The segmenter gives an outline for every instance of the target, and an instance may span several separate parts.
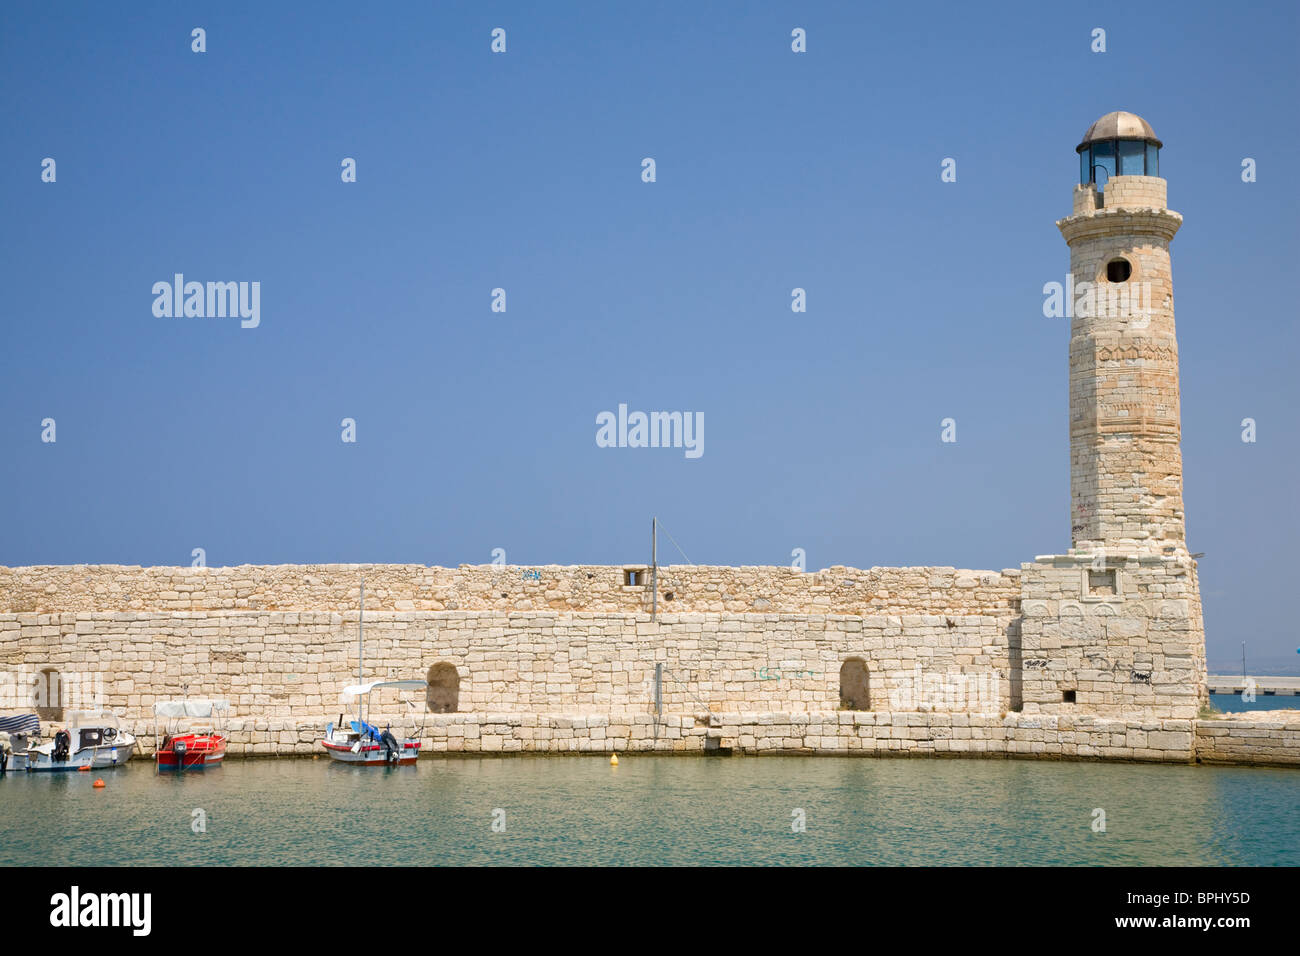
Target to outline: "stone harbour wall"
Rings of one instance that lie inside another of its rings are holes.
[[[1278,710],[1226,715],[1196,721],[1195,742],[1197,759],[1204,763],[1223,764],[1247,764],[1300,766],[1300,710]]]
[[[644,573],[630,586],[628,572],[645,572],[644,563],[619,566],[569,566],[463,565],[454,569],[416,565],[293,565],[196,568],[95,565],[0,567],[0,613],[259,610],[266,611],[355,611],[359,605],[359,584],[365,578],[367,611],[518,611],[543,610],[625,613],[649,612],[652,592]],[[943,567],[880,568],[862,569],[835,567],[812,573],[784,567],[671,566],[658,568],[659,612],[774,612],[859,614],[868,609],[879,613],[906,614],[947,612],[993,614],[1015,610],[1019,602],[1020,570],[974,571]]]
[[[723,614],[629,615],[545,612],[380,612],[365,614],[365,678],[423,678],[442,687],[415,697],[419,709],[526,714],[646,714],[653,708],[656,665],[663,665],[660,700],[668,712],[767,710],[791,713],[836,709],[841,703],[841,669],[850,658],[861,661],[867,677],[862,709],[1006,711],[1012,686],[1007,634],[1011,616]],[[83,684],[96,684],[106,707],[132,720],[150,717],[155,702],[182,696],[226,698],[237,714],[276,717],[337,712],[341,687],[357,681],[357,612],[219,612],[0,614],[0,668],[36,707],[42,671],[58,673],[65,708]]]
[[[713,727],[705,716],[596,715],[444,714],[427,716],[420,738],[424,756],[496,756],[515,753],[550,754],[619,754],[632,753],[772,755],[911,756],[990,757],[1279,766],[1300,766],[1300,712],[1269,712],[1203,720],[1117,720],[1089,717],[1027,717],[1023,715],[847,713],[825,712],[727,714]],[[324,756],[317,741],[324,723],[337,715],[261,719],[235,718],[230,722],[230,758]],[[138,756],[152,756],[154,741],[149,727],[134,727],[140,735]]]
[[[1031,718],[1015,715],[847,713],[822,711],[797,714],[745,712],[724,715],[714,727],[702,716],[652,716],[476,714],[429,715],[420,738],[424,754],[477,756],[516,753],[573,754],[671,753],[704,755],[729,751],[741,755],[806,754],[810,755],[1018,757],[1056,759],[1116,759],[1137,761],[1187,763],[1194,759],[1192,721],[1125,721],[1086,717]],[[313,719],[233,720],[229,754],[233,757],[309,755],[323,753],[315,742],[327,717]],[[141,754],[152,754],[153,739],[141,737]]]
[[[833,568],[810,574],[783,568],[661,568],[660,614],[652,621],[642,567],[277,566],[203,569],[72,566],[0,569],[0,690],[6,711],[38,709],[53,724],[85,696],[117,713],[151,751],[154,702],[183,696],[230,699],[232,756],[321,753],[317,740],[326,722],[355,712],[338,692],[357,679],[358,585],[366,578],[365,678],[424,678],[429,692],[381,692],[369,717],[404,733],[421,726],[426,753],[589,752],[963,754],[1091,759],[1287,763],[1298,750],[1297,728],[1261,718],[1200,721],[1205,695],[1204,641],[1194,561],[1184,555],[1047,555],[1011,571],[967,571],[950,568]]]

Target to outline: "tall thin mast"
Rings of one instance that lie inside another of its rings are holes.
[[[657,612],[657,517],[652,517],[652,621],[656,620]]]
[[[361,580],[360,593],[360,604],[358,628],[359,639],[358,666],[358,684],[364,684],[363,669],[364,639],[363,635],[364,601],[364,576]],[[358,721],[365,722],[364,707],[366,700],[365,695],[358,701]]]

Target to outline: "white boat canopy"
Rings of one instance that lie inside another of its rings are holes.
[[[427,688],[427,681],[418,679],[410,680],[382,680],[361,684],[348,685],[343,688],[340,696],[350,699],[367,695],[376,689],[385,688],[409,689],[413,690]]]
[[[186,699],[184,700],[162,701],[156,703],[154,707],[156,716],[171,718],[211,718],[217,713],[229,711],[230,706],[229,701],[225,700],[205,699]]]

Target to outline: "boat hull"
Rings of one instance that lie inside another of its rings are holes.
[[[226,739],[219,735],[186,735],[179,738],[170,739],[167,745],[156,753],[155,757],[158,770],[196,770],[221,766],[226,752]]]
[[[63,761],[53,761],[52,754],[43,749],[30,750],[24,755],[26,772],[75,772],[86,770],[106,769],[125,764],[134,753],[135,741],[133,737],[125,740],[120,739],[112,745],[102,745],[83,748]]]
[[[387,750],[380,744],[368,742],[355,751],[352,745],[325,740],[321,742],[330,758],[341,763],[362,766],[412,765],[416,763],[420,744],[417,740],[405,740],[398,760],[390,761],[387,757]]]

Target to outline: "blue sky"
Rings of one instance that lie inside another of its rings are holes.
[[[135,4],[117,12],[94,5],[9,3],[0,12],[4,301],[0,378],[1,563],[189,564],[197,546],[212,564],[315,562],[487,563],[498,546],[513,564],[620,563],[648,558],[650,515],[657,514],[695,564],[786,564],[803,547],[809,565],[1007,567],[1070,547],[1066,373],[1068,320],[1043,318],[1043,283],[1065,278],[1069,253],[1053,222],[1069,213],[1080,135],[1101,113],[1124,108],[1145,116],[1160,135],[1171,206],[1186,217],[1172,250],[1180,350],[1188,546],[1199,552],[1211,660],[1297,661],[1289,545],[1297,539],[1296,311],[1290,282],[1297,258],[1295,6],[1127,3],[974,5],[758,4],[320,4]],[[153,316],[151,286],[178,273],[197,281],[260,281],[262,322]],[[597,448],[595,416],[618,407],[703,413],[706,450]],[[790,52],[792,28],[807,29],[808,53]],[[492,28],[507,30],[507,53],[489,52]],[[357,183],[340,182],[342,158],[357,159]],[[791,313],[792,288],[807,289],[808,312]],[[943,418],[957,419],[957,443],[940,443]],[[957,183],[939,181],[943,158],[957,159]],[[207,30],[207,53],[190,52],[192,28]],[[42,158],[57,160],[57,183],[40,182]],[[1107,52],[1090,52],[1092,28],[1107,29]],[[1257,443],[1240,441],[1243,417],[1257,419]],[[1242,158],[1257,160],[1258,182],[1241,182]],[[356,419],[357,442],[341,442],[341,419]],[[642,158],[656,159],[657,182],[641,182]],[[57,442],[40,441],[42,419],[56,419]],[[507,312],[489,310],[495,287],[506,289]]]

